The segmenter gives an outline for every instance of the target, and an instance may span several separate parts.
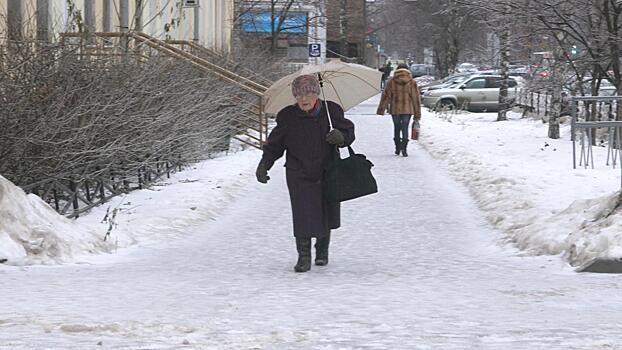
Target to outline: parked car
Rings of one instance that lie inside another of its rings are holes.
[[[528,75],[527,75],[531,81],[547,80],[550,78],[550,73],[548,68],[542,67],[534,67]]]
[[[434,65],[426,64],[411,64],[409,68],[414,79],[415,78],[423,76],[433,76],[435,73],[435,67]]]
[[[577,83],[576,76],[572,75],[564,82],[563,86],[563,90],[566,94],[571,95],[573,94],[578,95],[592,96],[591,88],[593,83],[597,83],[594,78],[589,75],[584,76],[581,84]],[[616,89],[614,85],[610,81],[605,78],[601,78],[600,82],[598,82],[598,87],[597,96],[616,96]]]
[[[529,67],[526,65],[511,65],[507,68],[509,68],[509,72],[508,72],[510,76],[514,76],[527,77],[529,74]]]
[[[616,87],[612,84],[606,79],[601,79],[598,89],[597,94],[599,96],[607,96],[607,97],[616,95]],[[592,82],[591,79],[584,81],[583,86],[584,91],[587,96],[591,95],[591,86]]]
[[[436,81],[436,78],[433,76],[429,75],[425,75],[423,76],[422,76],[414,78],[414,80],[416,80],[420,89],[420,90],[427,87],[430,84]]]
[[[615,96],[616,94],[616,87],[607,80],[602,79],[601,82],[598,92],[599,97],[600,96]]]
[[[420,90],[422,95],[428,91],[433,90],[444,88],[448,87],[463,81],[476,73],[457,73],[452,75],[451,75],[439,80],[431,82],[424,86],[422,86]]]
[[[499,92],[501,76],[495,75],[473,75],[462,81],[452,85],[433,90],[429,90],[423,94],[422,102],[424,106],[433,109],[454,109],[459,108],[471,111],[495,111],[499,109]],[[508,97],[512,103],[515,99],[517,94],[516,90],[517,82],[513,79],[509,77],[508,84]]]
[[[457,73],[474,73],[478,71],[478,67],[475,65],[471,63],[461,63],[456,66],[455,71]]]

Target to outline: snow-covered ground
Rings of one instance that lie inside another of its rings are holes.
[[[213,219],[226,208],[227,204],[238,196],[238,191],[248,183],[248,175],[254,172],[254,163],[257,157],[256,152],[237,152],[226,156],[205,161],[181,172],[172,174],[170,179],[164,179],[151,188],[116,197],[109,202],[74,220],[65,219],[57,214],[35,195],[26,195],[0,175],[0,247],[0,258],[9,259],[6,263],[11,265],[48,264],[73,261],[77,255],[93,252],[116,252],[122,248],[184,237],[188,226]]]
[[[557,255],[563,253],[563,259],[574,266],[587,265],[595,258],[613,259],[622,258],[622,211],[619,207],[621,175],[619,160],[616,168],[606,166],[607,148],[594,146],[595,168],[578,167],[573,170],[572,147],[569,122],[561,127],[561,139],[555,140],[547,138],[548,125],[533,119],[521,119],[521,113],[510,113],[508,122],[495,122],[497,113],[459,113],[441,115],[427,114],[420,144],[432,155],[446,166],[453,177],[466,185],[478,206],[485,214],[488,220],[505,233],[505,239],[528,253]]]
[[[596,153],[597,169],[573,169],[566,127],[561,141],[546,138],[546,126],[540,122],[517,118],[497,124],[492,114],[457,114],[449,120],[427,113],[423,116],[421,141],[412,144],[409,158],[393,156],[391,118],[374,115],[378,96],[348,112],[357,127],[356,151],[367,154],[373,163],[380,193],[343,204],[343,227],[333,234],[330,264],[299,275],[292,271],[296,259],[287,191],[281,162],[272,169],[268,185],[256,183],[253,172],[261,153],[250,150],[203,162],[149,189],[122,196],[74,221],[59,218],[35,198],[26,196],[0,178],[0,257],[9,259],[0,269],[5,288],[0,303],[0,349],[488,349],[614,349],[622,342],[617,326],[622,319],[622,303],[613,297],[622,291],[619,275],[577,274],[572,267],[597,256],[619,257],[620,211],[606,208],[619,191],[620,171],[604,167],[601,154]],[[102,218],[117,209],[112,229]],[[101,241],[110,228],[109,239]]]

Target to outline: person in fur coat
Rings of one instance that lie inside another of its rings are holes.
[[[407,147],[409,140],[409,125],[411,117],[414,116],[415,122],[418,124],[421,117],[421,108],[420,91],[416,82],[412,77],[407,65],[399,63],[392,79],[387,83],[382,95],[380,103],[377,109],[377,115],[383,115],[387,110],[392,116],[394,127],[394,132],[395,154],[398,155],[408,156]]]

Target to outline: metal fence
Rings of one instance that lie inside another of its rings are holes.
[[[622,142],[622,121],[616,119],[617,112],[622,96],[578,96],[570,98],[571,108],[571,133],[573,156],[573,168],[577,168],[577,156],[579,166],[590,167],[594,168],[594,162],[593,147],[596,145],[606,147],[607,151],[606,165],[615,168],[620,165],[621,173],[621,188],[622,186],[622,154],[621,150]],[[577,141],[580,146],[580,151],[577,153]]]
[[[549,91],[545,90],[518,89],[516,104],[520,107],[527,111],[540,115],[549,116],[552,108],[552,96]]]
[[[51,177],[47,179],[21,187],[25,192],[36,194],[60,214],[71,218],[76,217],[96,206],[106,202],[115,196],[135,190],[145,188],[163,177],[170,178],[171,173],[182,170],[184,163],[156,160],[134,169],[134,175],[129,175],[127,171],[117,175],[113,169],[102,170],[101,175],[90,178],[79,178],[61,179]]]

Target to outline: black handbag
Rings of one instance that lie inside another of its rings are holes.
[[[335,152],[333,159],[325,166],[324,170],[323,189],[326,200],[332,203],[345,201],[357,198],[377,192],[377,183],[371,172],[373,165],[363,154],[355,154],[352,148],[348,145],[349,157],[340,160],[337,152]]]

